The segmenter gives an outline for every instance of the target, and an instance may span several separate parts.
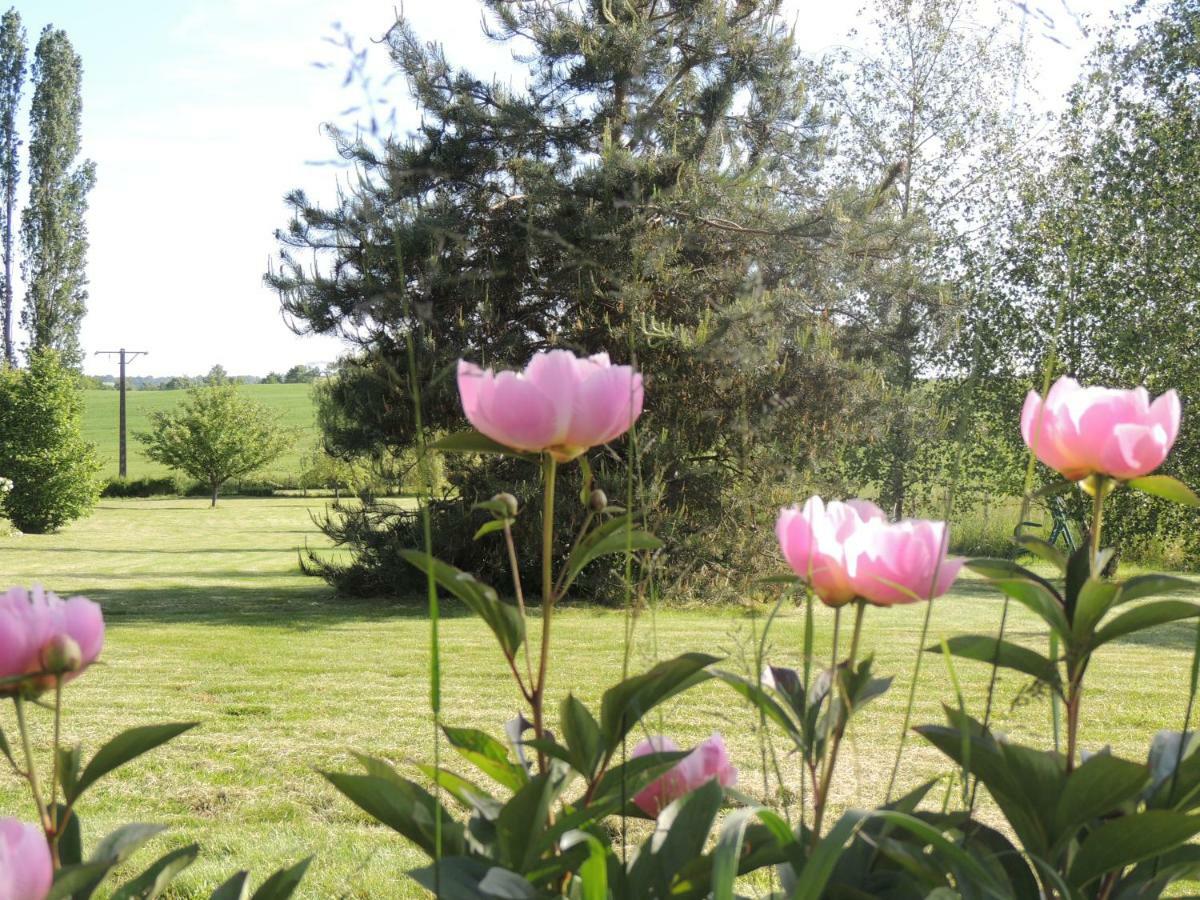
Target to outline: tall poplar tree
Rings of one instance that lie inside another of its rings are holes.
[[[3,361],[11,367],[16,363],[13,339],[14,281],[14,248],[16,195],[20,172],[18,153],[21,142],[18,135],[16,118],[26,74],[26,34],[17,11],[11,8],[0,20],[0,193],[2,200],[0,207],[0,251],[3,261],[3,280],[0,284],[0,329],[3,333]]]
[[[35,50],[32,71],[33,90],[29,152],[29,203],[22,215],[21,232],[26,300],[21,322],[29,332],[30,350],[57,349],[68,365],[80,364],[79,329],[87,304],[86,257],[88,245],[86,224],[87,196],[95,181],[95,164],[89,160],[77,161],[81,147],[81,62],[64,31],[48,25],[42,32]]]

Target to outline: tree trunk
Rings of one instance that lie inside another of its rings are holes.
[[[220,487],[219,483],[212,483],[212,489],[211,504],[210,508],[215,508],[217,504],[219,488]]]

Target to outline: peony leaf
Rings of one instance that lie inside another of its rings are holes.
[[[448,435],[430,445],[430,449],[442,452],[497,454],[534,461],[540,458],[539,454],[526,452],[505,446],[475,430],[467,430]]]
[[[1149,475],[1127,481],[1128,486],[1143,493],[1187,506],[1200,507],[1200,497],[1189,487],[1179,480],[1167,475]]]

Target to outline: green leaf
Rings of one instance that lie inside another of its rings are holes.
[[[85,900],[91,896],[97,886],[115,865],[115,863],[103,862],[91,862],[80,864],[65,866],[56,872],[50,892],[46,895],[46,900],[71,900],[76,897]]]
[[[72,803],[100,778],[137,757],[169,741],[196,726],[197,722],[187,722],[145,726],[130,729],[116,736],[98,750],[79,777],[73,791],[66,795],[68,802]]]
[[[244,870],[237,873],[214,890],[209,900],[246,900],[249,896],[249,873]]]
[[[589,853],[579,869],[578,874],[580,885],[580,900],[608,900],[608,880],[607,875],[608,853],[598,838],[582,830],[572,830],[563,835],[559,846],[565,851],[579,844],[586,844]]]
[[[1057,597],[1057,592],[1050,582],[1014,561],[1000,558],[974,558],[966,561],[965,566],[976,573],[993,581],[1010,580],[1015,579],[1034,582],[1042,586]]]
[[[1200,507],[1200,497],[1184,483],[1168,475],[1150,475],[1132,479],[1126,482],[1128,486],[1140,492],[1191,507]]]
[[[126,860],[134,852],[148,841],[166,830],[164,826],[140,823],[131,823],[119,827],[102,839],[90,857],[90,862],[105,863],[116,865]]]
[[[154,900],[159,897],[177,875],[193,863],[199,855],[199,844],[192,844],[170,852],[161,857],[139,876],[118,888],[111,896],[111,900]]]
[[[572,694],[568,694],[560,706],[560,723],[567,746],[571,752],[570,763],[589,783],[604,752],[604,742],[598,724],[588,709]]]
[[[512,791],[520,790],[528,781],[529,777],[524,767],[510,759],[508,749],[504,744],[482,731],[477,729],[444,726],[443,730],[452,747],[465,759],[498,783]]]
[[[1132,815],[1122,816],[1105,822],[1093,831],[1081,844],[1068,872],[1068,880],[1073,886],[1080,887],[1105,874],[1167,852],[1200,832],[1200,816],[1162,810],[1151,810]]]
[[[534,461],[539,460],[539,455],[521,451],[505,446],[474,430],[467,430],[448,435],[430,445],[430,449],[447,453],[455,452],[464,453],[499,454]]]
[[[629,678],[608,689],[603,696],[601,706],[601,728],[610,752],[616,749],[625,735],[652,709],[674,696],[710,678],[706,667],[718,662],[720,658],[700,653],[686,653],[672,659],[661,662],[644,674]]]
[[[1200,606],[1186,601],[1165,600],[1143,604],[1113,618],[1096,632],[1092,646],[1098,647],[1117,638],[1155,626],[1187,618],[1200,616]]]
[[[478,540],[482,537],[495,532],[503,531],[505,527],[512,520],[502,519],[492,519],[482,525],[475,533],[473,539]]]
[[[992,585],[1036,614],[1065,641],[1070,640],[1070,629],[1059,594],[1038,583],[1022,579],[994,580]]]
[[[487,624],[498,640],[507,658],[513,659],[525,638],[525,621],[517,607],[502,602],[493,588],[477,580],[470,574],[419,551],[403,550],[399,553],[408,563],[426,574],[431,574],[441,587],[460,599]]]
[[[532,777],[503,807],[496,821],[497,836],[503,860],[513,871],[524,874],[537,862],[541,843],[538,839],[544,831],[552,808],[569,780],[565,765],[552,764],[549,771]]]
[[[60,835],[59,840],[59,857],[62,865],[73,865],[80,864],[83,860],[82,835],[81,823],[78,813],[72,810],[68,819],[68,808],[63,803],[56,803],[54,807]]]
[[[1025,535],[1015,535],[1012,540],[1023,549],[1035,555],[1058,568],[1060,572],[1065,572],[1067,567],[1067,557],[1062,551],[1044,539]]]
[[[951,638],[945,642],[951,654],[958,657],[1001,666],[1026,674],[1061,691],[1060,676],[1056,665],[1050,660],[1036,652],[1010,642],[985,636],[973,635],[964,635]],[[926,647],[926,652],[941,652],[941,644]]]
[[[1146,766],[1114,757],[1105,752],[1092,756],[1067,777],[1066,784],[1059,798],[1054,819],[1060,845],[1074,836],[1078,827],[1096,818],[1112,812],[1126,802],[1137,797],[1150,781],[1150,772]]]
[[[781,727],[790,735],[795,736],[798,732],[797,726],[781,705],[757,684],[749,681],[736,674],[720,670],[712,670],[712,675],[728,685],[760,711],[769,719]]]
[[[209,900],[248,900],[249,894],[249,872],[244,870],[237,873],[214,890]]]
[[[466,809],[475,811],[489,821],[494,820],[499,814],[502,804],[490,794],[467,779],[445,769],[438,769],[431,765],[418,764],[416,768],[437,784]]]
[[[746,807],[735,811],[728,816],[723,824],[717,844],[712,854],[711,893],[712,900],[735,900],[734,886],[738,873],[744,838],[750,818],[759,812],[755,807]]]
[[[1157,574],[1148,574],[1132,577],[1123,583],[1120,596],[1117,601],[1118,605],[1135,600],[1172,592],[1186,590],[1194,590],[1200,586],[1190,580],[1169,575]]]
[[[492,513],[499,519],[509,518],[510,509],[504,501],[496,499],[485,500],[472,504],[472,510],[484,510]]]
[[[81,759],[81,746],[77,743],[73,745],[62,744],[58,748],[58,762],[60,783],[67,798],[77,796]]]
[[[450,856],[442,858],[438,864],[410,870],[407,874],[432,894],[436,891],[440,900],[538,900],[539,895],[531,883],[522,876],[482,859],[460,856]]]
[[[269,877],[252,895],[252,900],[288,900],[295,892],[303,878],[311,862],[311,856],[290,867],[278,870]]]
[[[821,900],[838,861],[856,833],[860,830],[867,820],[866,813],[852,809],[841,816],[831,829],[818,843],[798,874],[796,889],[792,895],[792,900]]]
[[[408,780],[399,778],[392,779],[369,775],[323,772],[322,774],[335,788],[369,815],[413,842],[431,857],[435,855],[435,839],[436,817],[440,814],[443,852],[450,855],[460,854],[464,846],[464,828],[424,789]]]
[[[683,867],[702,854],[711,828],[724,798],[724,790],[714,778],[702,786],[669,804],[658,816],[654,833],[643,843],[629,871],[629,895],[633,897],[665,897],[669,895],[671,882]]]
[[[630,800],[646,786],[672,768],[681,760],[689,755],[691,751],[664,751],[644,754],[637,757],[629,757],[626,762],[607,770],[599,781],[593,793],[593,806],[600,804],[603,800],[616,799]]]
[[[1090,576],[1083,584],[1079,592],[1073,614],[1072,631],[1077,642],[1083,642],[1090,638],[1097,625],[1117,602],[1121,591],[1121,586],[1117,583],[1106,581]]]
[[[568,557],[562,590],[563,594],[588,564],[601,556],[635,551],[659,549],[663,544],[658,538],[646,531],[634,528],[632,514],[625,514],[608,520],[595,528],[578,542]]]

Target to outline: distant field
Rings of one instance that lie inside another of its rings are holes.
[[[240,389],[249,397],[281,412],[285,424],[302,430],[292,448],[280,457],[265,473],[295,475],[299,473],[302,456],[312,448],[316,434],[311,396],[311,384],[261,384],[244,386]],[[128,449],[128,477],[135,478],[167,475],[171,470],[145,458],[142,445],[134,437],[134,432],[148,430],[150,412],[170,410],[186,398],[186,391],[132,390],[127,393]],[[115,390],[86,390],[83,429],[85,439],[95,444],[104,465],[103,475],[113,477],[118,475],[118,430],[119,392]]]

